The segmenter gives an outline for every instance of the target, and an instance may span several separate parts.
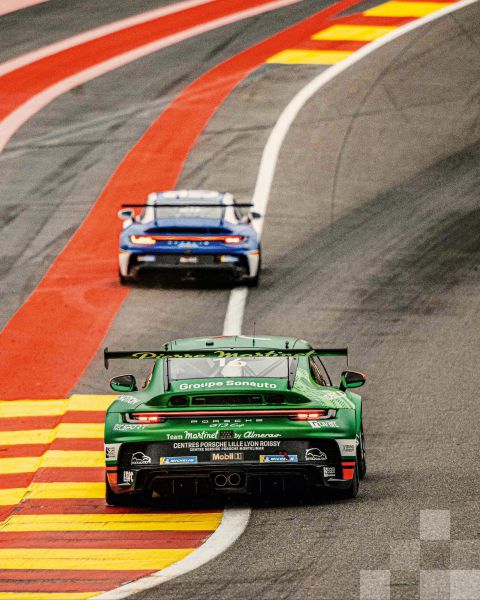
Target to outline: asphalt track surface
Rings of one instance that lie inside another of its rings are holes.
[[[367,372],[369,380],[364,392],[369,472],[357,501],[255,506],[246,532],[230,550],[204,567],[136,598],[159,598],[358,598],[360,570],[392,569],[391,599],[418,598],[419,569],[479,569],[478,551],[478,404],[476,380],[478,367],[480,216],[478,205],[480,142],[479,96],[480,10],[478,3],[413,32],[375,52],[327,85],[302,111],[287,138],[278,165],[263,235],[264,267],[260,288],[250,292],[243,331],[250,332],[254,320],[258,331],[274,334],[288,333],[326,344],[349,342],[353,365]],[[3,325],[33,288],[90,207],[112,170],[170,96],[212,64],[282,27],[267,14],[247,24],[239,24],[163,51],[159,78],[157,56],[148,57],[60,98],[21,129],[0,159],[4,232],[25,240],[24,252],[3,262],[2,291]],[[263,145],[278,114],[294,93],[323,68],[265,65],[242,83],[215,115],[185,164],[180,186],[227,188],[243,199],[251,195]],[[221,333],[229,290],[178,285],[167,286],[144,285],[132,291],[115,319],[106,341],[110,347],[147,346],[176,337]],[[419,563],[402,570],[390,550],[405,540],[418,540],[420,510],[450,509],[452,543],[422,541]],[[1,42],[6,58],[55,40],[56,31],[40,28],[36,40]],[[102,393],[106,388],[99,358],[95,359],[75,390]],[[13,199],[46,198],[41,212],[18,209]],[[313,1],[284,10],[289,19],[315,11]],[[52,0],[27,11],[44,15],[60,3]],[[115,89],[115,108],[109,102],[109,90]],[[87,21],[77,24],[80,31],[93,25]]]

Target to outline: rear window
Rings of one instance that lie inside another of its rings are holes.
[[[176,358],[168,360],[169,368],[169,379],[174,380],[213,378],[288,378],[288,357],[242,357],[240,358]]]

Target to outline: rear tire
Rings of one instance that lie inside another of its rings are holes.
[[[367,470],[366,454],[365,445],[365,441],[363,429],[363,425],[362,423],[360,434],[360,443],[357,449],[357,463],[359,466],[359,479],[361,480],[365,479]]]
[[[259,273],[257,273],[257,275],[253,277],[248,278],[246,281],[247,288],[248,287],[258,287],[259,283]]]

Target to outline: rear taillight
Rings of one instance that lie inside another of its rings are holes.
[[[125,418],[128,423],[149,424],[153,424],[165,422],[166,418],[160,414],[156,413],[149,413],[143,412],[145,413],[126,413]]]
[[[150,236],[140,236],[132,235],[130,238],[131,242],[136,245],[146,246],[150,246],[155,244],[156,242],[155,238],[154,238]]]
[[[321,410],[313,411],[297,412],[289,416],[289,420],[302,421],[312,421],[328,419],[335,418],[336,414],[336,410],[332,409],[319,409]]]

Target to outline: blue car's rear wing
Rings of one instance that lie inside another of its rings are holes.
[[[163,358],[204,358],[213,357],[218,358],[251,357],[312,356],[320,356],[324,357],[343,356],[347,357],[348,363],[348,347],[336,348],[287,349],[251,348],[199,349],[185,351],[181,350],[157,350],[109,351],[107,347],[104,350],[104,365],[107,370],[109,367],[109,360],[116,359],[157,360]]]
[[[177,208],[182,207],[191,207],[212,208],[212,207],[225,209],[230,207],[245,208],[249,208],[253,207],[253,203],[236,203],[230,204],[208,203],[194,203],[187,202],[165,203],[160,203],[149,204],[141,203],[127,203],[121,204],[122,208],[152,208],[173,207]]]

